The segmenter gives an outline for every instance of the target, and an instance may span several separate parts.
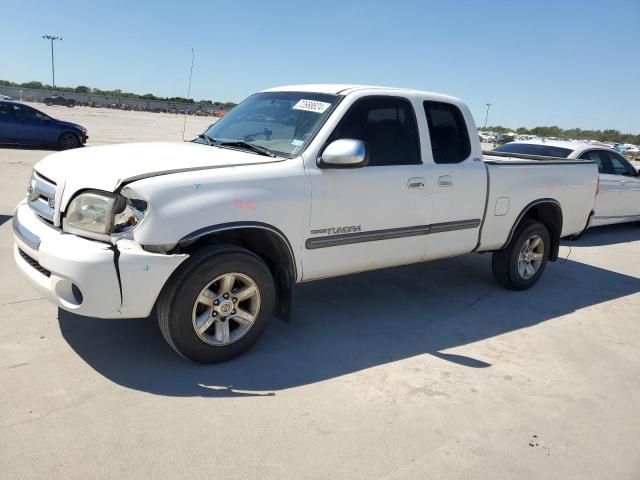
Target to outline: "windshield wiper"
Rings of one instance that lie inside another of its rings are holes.
[[[213,145],[214,140],[205,133],[201,134],[199,134],[198,137],[206,140],[209,146]]]
[[[219,141],[214,143],[215,146],[228,147],[236,147],[245,149],[261,155],[268,156],[274,158],[277,156],[270,151],[270,150],[264,147],[250,143],[245,141],[238,140],[236,141]]]

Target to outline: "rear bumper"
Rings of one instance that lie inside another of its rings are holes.
[[[22,202],[16,210],[13,220],[15,262],[30,284],[45,297],[62,308],[80,315],[102,318],[130,318],[145,317],[149,315],[164,284],[176,268],[186,259],[188,255],[163,255],[146,252],[133,241],[123,240],[113,245],[86,239],[59,231],[40,220],[26,204]]]

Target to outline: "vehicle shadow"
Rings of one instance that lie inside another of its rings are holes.
[[[57,151],[61,149],[57,146],[41,145],[22,145],[6,144],[0,143],[0,149],[21,150],[30,150],[53,151]]]
[[[640,240],[640,228],[634,223],[619,224],[595,227],[589,229],[577,240],[562,239],[561,245],[575,247],[588,247],[626,243]]]
[[[0,214],[0,226],[12,219],[12,217],[13,216],[9,215]]]
[[[640,279],[573,261],[550,264],[541,282],[528,292],[507,291],[497,286],[490,275],[490,255],[470,255],[460,257],[309,283],[298,287],[293,322],[288,324],[275,320],[262,339],[247,353],[229,362],[215,365],[198,365],[182,359],[165,344],[153,318],[138,320],[104,320],[81,317],[59,310],[59,321],[62,334],[72,348],[94,369],[112,381],[126,387],[164,396],[235,396],[274,395],[280,390],[321,381],[417,355],[428,354],[472,368],[490,368],[490,363],[442,351],[535,325],[589,306],[640,292]]]

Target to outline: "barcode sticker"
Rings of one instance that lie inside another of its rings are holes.
[[[300,99],[293,107],[294,110],[300,110],[312,112],[317,113],[323,113],[332,105],[329,103],[304,99]]]

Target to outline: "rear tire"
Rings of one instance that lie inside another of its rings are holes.
[[[65,150],[69,149],[78,148],[81,144],[79,137],[73,133],[68,132],[61,134],[58,140],[58,145],[61,149]]]
[[[492,271],[495,279],[506,288],[514,290],[524,290],[530,288],[538,281],[544,270],[547,262],[550,250],[550,236],[548,230],[542,223],[530,220],[519,227],[505,249],[493,253],[492,262]]]
[[[157,314],[160,329],[166,341],[181,356],[199,363],[215,363],[228,360],[246,351],[262,334],[274,312],[276,293],[272,275],[264,261],[253,253],[240,247],[219,245],[198,251],[179,267],[164,288],[158,301]]]

